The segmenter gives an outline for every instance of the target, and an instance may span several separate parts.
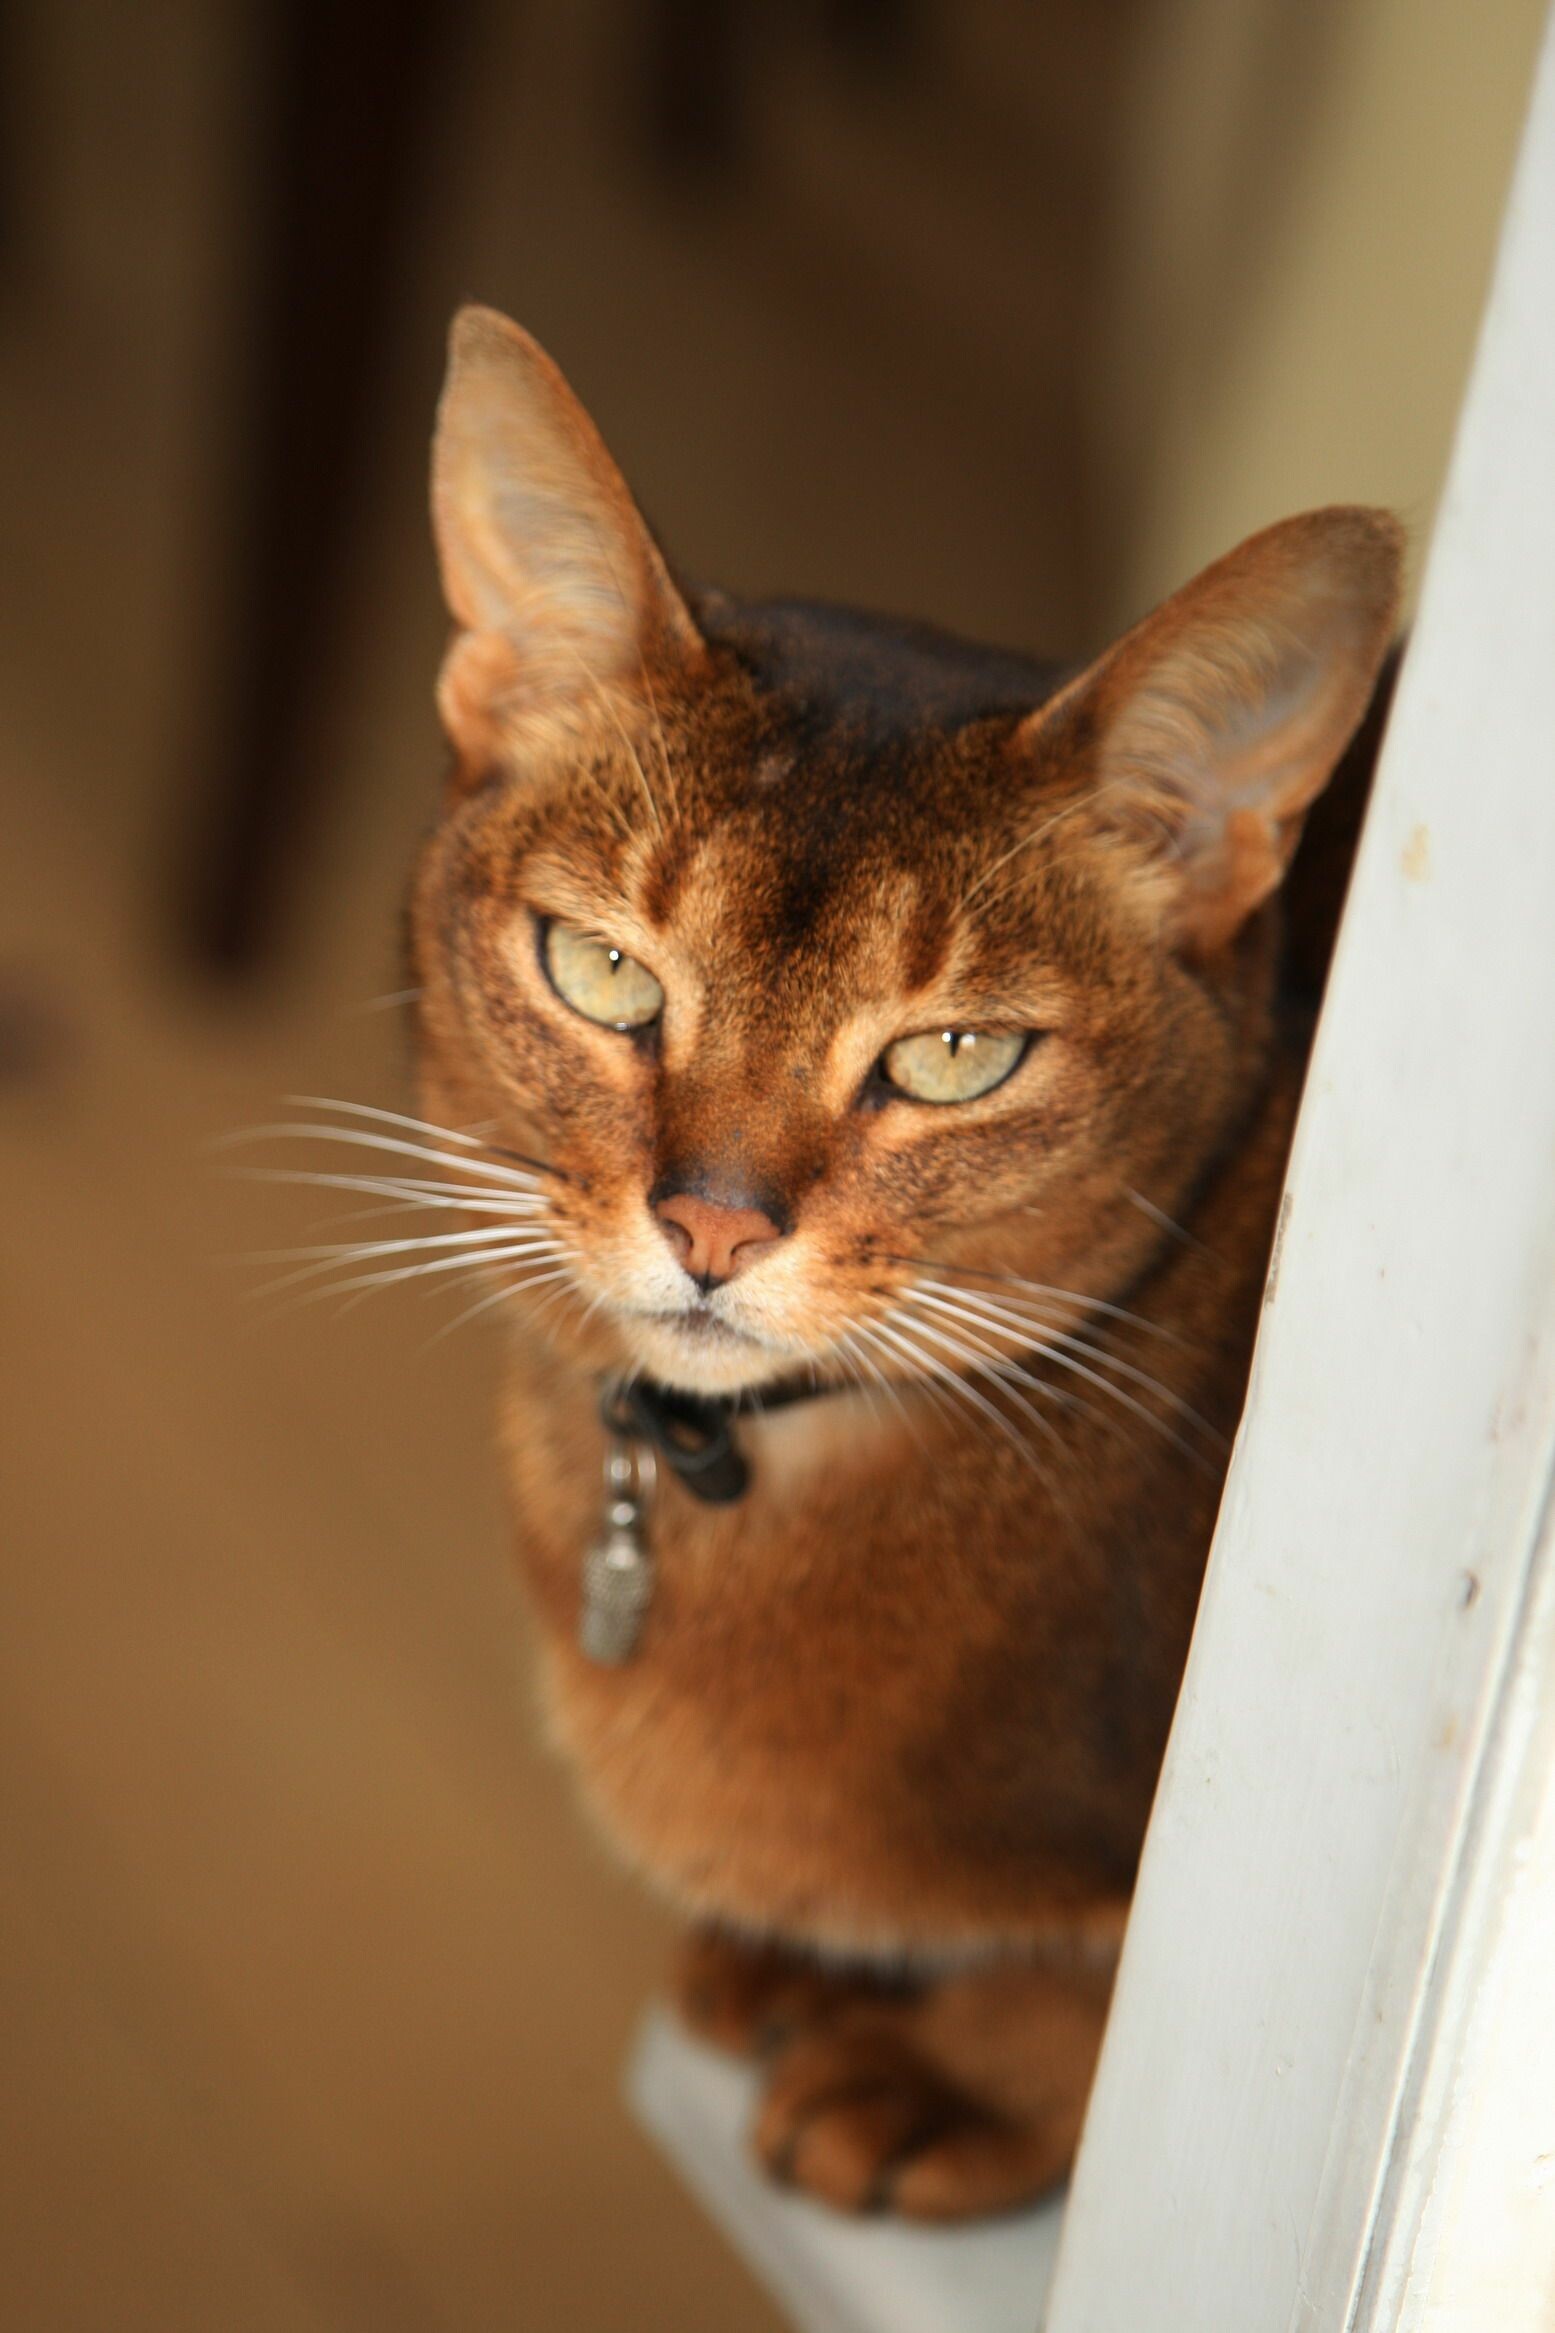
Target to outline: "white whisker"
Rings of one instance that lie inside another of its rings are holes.
[[[380,1287],[453,1270],[468,1270],[475,1265],[487,1266],[521,1258],[561,1253],[560,1244],[541,1235],[519,1242],[439,1258],[354,1277],[331,1279],[299,1300],[299,1305],[358,1290]],[[255,1292],[258,1298],[272,1297],[338,1268],[334,1263],[308,1265]]]
[[[1050,1312],[1054,1305],[1078,1308],[1082,1315],[1099,1314],[1180,1347],[1189,1342],[1175,1331],[1120,1305],[1083,1292],[1064,1289],[1005,1272],[982,1271],[971,1267],[944,1264],[927,1257],[899,1256],[887,1260],[901,1264],[914,1265],[950,1282],[961,1294],[982,1292],[968,1283],[992,1284],[1003,1301],[1037,1310],[1027,1302],[1029,1298],[1046,1299]]]
[[[861,1349],[854,1335],[848,1332],[839,1332],[833,1341],[833,1348],[846,1367],[850,1368],[858,1387],[873,1402],[881,1391],[888,1397],[906,1423],[911,1424],[910,1416],[895,1384],[868,1352]]]
[[[420,987],[409,987],[392,992],[388,992],[365,1000],[354,1009],[361,1014],[374,1013],[393,1009],[419,1000],[423,992]]]
[[[884,1334],[885,1322],[859,1322],[855,1326],[854,1334],[885,1354],[897,1375],[871,1359],[871,1364],[883,1388],[892,1393],[907,1420],[911,1422],[900,1389],[907,1386],[927,1401],[936,1416],[947,1420],[954,1429],[962,1429],[964,1422],[960,1412],[948,1398],[936,1373],[925,1372],[922,1356],[914,1352],[904,1365],[902,1349],[895,1341],[888,1342]],[[982,1420],[974,1418],[974,1423],[982,1428]]]
[[[969,1331],[959,1339],[918,1318],[911,1324],[919,1336],[952,1353],[976,1375],[996,1381],[1033,1425],[1061,1450],[1066,1449],[1064,1439],[1052,1421],[1031,1408],[1012,1388],[1019,1385],[1034,1394],[1042,1394],[1062,1408],[1062,1395],[1021,1371],[995,1347],[984,1345],[981,1356]]]
[[[515,1188],[537,1190],[545,1188],[540,1175],[507,1166],[484,1156],[452,1154],[363,1128],[329,1126],[308,1121],[269,1124],[217,1138],[217,1149],[260,1140],[315,1139],[403,1156],[447,1170]]]
[[[365,1118],[445,1141],[478,1149],[486,1146],[471,1132],[451,1129],[401,1113],[358,1101],[302,1094],[288,1094],[280,1097],[287,1107],[326,1111],[339,1110],[351,1116]]]
[[[273,1252],[260,1260],[278,1263],[320,1261],[326,1264],[334,1262],[369,1261],[379,1257],[418,1250],[499,1245],[515,1235],[508,1225],[473,1230],[427,1234],[405,1239],[324,1243]]]
[[[994,1340],[1000,1332],[993,1323],[952,1312],[947,1307],[936,1305],[942,1330],[945,1316],[956,1320],[960,1337],[965,1340],[964,1356],[971,1363],[978,1354],[1003,1384],[1020,1385],[1063,1411],[1100,1414],[1070,1389],[1056,1387],[1022,1369],[1016,1356]],[[921,1284],[904,1300],[910,1307],[932,1302],[935,1293]],[[1049,1419],[1039,1421],[1048,1433],[1061,1440]],[[934,1334],[928,1323],[918,1322],[921,1333]],[[953,1344],[954,1339],[939,1339]]]
[[[548,1212],[551,1203],[547,1193],[488,1191],[388,1175],[346,1174],[323,1170],[253,1167],[232,1170],[239,1179],[281,1183],[295,1186],[332,1188],[378,1196],[412,1194],[416,1204],[487,1215],[535,1216]]]
[[[1083,1351],[1147,1389],[1223,1448],[1223,1438],[1185,1401],[1157,1379],[1115,1356],[1068,1334],[1006,1310],[998,1302],[973,1291],[957,1290],[953,1299],[920,1282],[919,1300],[965,1322],[967,1316],[961,1304],[972,1306],[980,1318],[1003,1321],[1008,1334],[1031,1335],[1032,1346],[1055,1366],[1065,1369],[1098,1389],[1189,1455],[1200,1466],[1211,1463],[1144,1404],[1136,1400],[1112,1380],[1074,1357],[1074,1350]]]
[[[480,1302],[463,1312],[437,1332],[431,1343],[438,1343],[462,1326],[506,1300],[556,1281],[574,1282],[574,1276],[570,1265],[563,1265],[560,1269],[516,1279],[484,1297]]]
[[[1208,1256],[1213,1252],[1189,1230],[1141,1193],[1131,1187],[1125,1187],[1124,1197],[1149,1220],[1182,1245]]]
[[[1002,1321],[1011,1333],[1027,1334],[1028,1330],[1037,1330],[1032,1343],[1056,1361],[1060,1354],[1055,1348],[1084,1353],[1096,1362],[1153,1393],[1219,1443],[1223,1441],[1217,1430],[1162,1380],[1078,1331],[1063,1330],[1041,1319],[1036,1307],[1017,1307],[977,1290],[958,1289],[950,1292],[935,1288],[931,1295],[949,1310],[964,1302],[982,1315]],[[931,1284],[919,1283],[928,1296]]]
[[[924,1351],[899,1315],[872,1325],[874,1331],[915,1363],[920,1379],[929,1377],[981,1414],[1033,1467],[1037,1464],[1028,1444],[1006,1415],[957,1372],[934,1355]]]

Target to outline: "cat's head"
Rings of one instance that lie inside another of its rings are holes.
[[[1395,523],[1368,509],[1325,509],[1268,529],[1208,569],[1075,678],[898,624],[796,605],[741,606],[677,583],[587,417],[546,355],[500,315],[472,308],[457,319],[434,456],[433,515],[454,633],[438,695],[456,763],[411,905],[428,1115],[534,1163],[557,1282],[514,1305],[578,1356],[707,1392],[863,1367],[933,1375],[934,1316],[901,1308],[927,1274],[1018,1275],[1060,1321],[1068,1292],[1104,1298],[1135,1276],[1256,1099],[1271,1036],[1274,898],[1311,805],[1363,715],[1395,619],[1400,547]]]

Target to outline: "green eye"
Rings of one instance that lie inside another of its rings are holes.
[[[886,1049],[880,1065],[888,1082],[917,1100],[938,1104],[965,1102],[989,1092],[1010,1075],[1026,1048],[1026,1035],[948,1030],[902,1038]]]
[[[661,984],[642,964],[616,947],[590,937],[564,924],[553,922],[545,928],[542,958],[551,981],[561,998],[588,1020],[623,1031],[644,1028],[657,1018],[665,1001]]]

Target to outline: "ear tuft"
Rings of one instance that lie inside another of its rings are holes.
[[[1381,510],[1339,506],[1296,517],[1255,535],[1168,600],[1065,693],[1051,712],[1085,703],[1096,744],[1097,816],[1144,845],[1159,874],[1170,871],[1175,935],[1188,951],[1205,954],[1224,944],[1279,885],[1299,840],[1303,814],[1324,787],[1364,715],[1397,619],[1404,536],[1395,518]]]
[[[432,512],[445,596],[467,638],[454,644],[440,693],[445,717],[457,743],[484,736],[507,719],[563,717],[601,687],[631,677],[645,664],[698,651],[696,630],[633,500],[592,423],[553,362],[530,336],[494,309],[468,305],[455,316],[433,450]]]

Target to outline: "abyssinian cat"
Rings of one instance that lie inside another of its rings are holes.
[[[1364,718],[1396,618],[1400,534],[1384,513],[1333,507],[1277,524],[1214,564],[1088,668],[1071,674],[895,621],[801,603],[741,604],[673,574],[585,413],[545,354],[504,317],[477,307],[456,320],[434,454],[434,523],[454,632],[439,690],[454,768],[414,883],[410,916],[425,1146],[451,1178],[424,1190],[476,1219],[441,1244],[492,1269],[509,1333],[501,1431],[520,1557],[541,1616],[549,1719],[604,1830],[689,1920],[677,1995],[693,2028],[766,2064],[754,2144],[772,2172],[837,2205],[944,2219],[1009,2207],[1062,2177],[1075,2146],[1243,1385],[1303,1058],[1282,989],[1279,891],[1308,811]]]

